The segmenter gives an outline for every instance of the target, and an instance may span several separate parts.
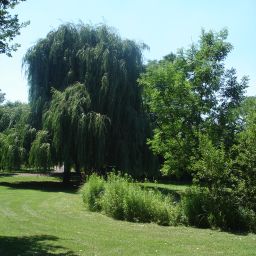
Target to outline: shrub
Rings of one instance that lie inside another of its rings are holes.
[[[105,181],[102,178],[95,174],[92,174],[88,179],[86,183],[82,188],[82,193],[83,201],[86,206],[88,210],[93,211],[101,211],[101,197],[103,196],[104,190]]]
[[[187,224],[195,226],[205,228],[209,227],[214,228],[220,228],[224,230],[241,231],[255,231],[255,213],[251,210],[247,209],[243,207],[238,204],[236,199],[230,191],[223,191],[222,194],[215,194],[211,192],[206,188],[201,188],[195,187],[187,190],[182,200],[182,209],[186,218]]]
[[[82,189],[83,200],[87,208],[91,211],[102,211],[107,215],[116,219],[137,222],[153,222],[162,225],[176,225],[181,223],[203,228],[219,228],[230,231],[256,231],[256,215],[254,211],[240,204],[238,199],[232,191],[225,188],[221,191],[211,190],[206,187],[202,187],[194,186],[187,190],[183,196],[180,204],[176,205],[172,202],[172,198],[162,195],[159,191],[155,190],[142,188],[131,180],[128,176],[122,177],[111,172],[108,176],[107,181],[95,174],[91,175]]]
[[[253,206],[255,200],[255,196],[253,178],[253,174],[248,165],[246,169],[240,168],[248,158],[243,156],[240,149],[237,157],[233,160],[230,154],[226,152],[223,145],[217,146],[212,143],[208,136],[200,134],[199,139],[199,150],[201,158],[194,163],[192,167],[194,171],[194,181],[199,187],[187,191],[185,198],[183,200],[182,206],[187,219],[188,223],[200,227],[218,227],[225,230],[233,230],[242,231],[253,230],[255,227],[255,210]],[[237,154],[235,146],[231,154],[235,155]],[[248,148],[244,144],[243,148]],[[249,177],[246,173],[250,173]]]
[[[108,175],[108,179],[105,186],[105,190],[104,194],[102,198],[102,207],[106,215],[113,217],[113,218],[123,220],[124,218],[124,199],[129,190],[129,184],[127,179],[120,176],[115,175],[113,172]]]
[[[174,214],[172,214],[174,210],[173,204],[169,198],[162,195],[158,192],[154,190],[144,190],[140,188],[137,184],[129,184],[129,188],[128,192],[125,196],[124,201],[124,213],[125,219],[130,221],[145,222],[152,222],[156,223],[160,225],[169,225],[174,222],[173,219]]]
[[[176,224],[177,211],[170,198],[163,196],[159,191],[142,189],[139,185],[133,182],[129,176],[122,177],[113,173],[110,173],[106,182],[95,174],[89,178],[83,189],[83,199],[89,210],[96,211],[102,211],[107,215],[120,220],[126,220],[136,222],[153,222],[162,225]]]
[[[154,222],[160,225],[175,225],[177,224],[176,215],[176,210],[174,205],[170,198],[166,197],[165,197],[159,193],[154,192],[154,193],[150,194],[152,195],[151,201],[152,199],[153,222]]]
[[[140,187],[136,186],[130,184],[127,193],[125,194],[124,201],[124,213],[125,219],[129,221],[142,222],[150,222],[153,214],[151,210],[151,204],[154,203],[150,201],[148,196],[147,195]]]
[[[208,217],[210,209],[210,200],[208,195],[207,194],[207,190],[201,189],[194,187],[189,189],[188,189],[182,199],[182,209],[186,218],[188,224],[191,225],[199,227],[210,227]]]

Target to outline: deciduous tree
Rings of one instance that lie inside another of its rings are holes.
[[[22,22],[20,23],[18,16],[19,15],[11,15],[10,13],[10,9],[13,9],[16,5],[25,0],[0,0],[0,54],[6,54],[7,56],[11,56],[12,52],[17,50],[17,49],[20,45],[16,43],[14,45],[12,42],[16,36],[20,34],[21,29],[29,24],[29,22]]]
[[[224,142],[225,146],[230,148],[234,140],[236,130],[236,121],[239,119],[235,112],[243,100],[243,95],[249,79],[244,78],[238,83],[234,69],[226,71],[223,62],[232,48],[231,44],[226,41],[228,34],[226,30],[215,33],[211,31],[207,32],[203,30],[199,42],[193,45],[187,50],[181,49],[175,54],[170,54],[162,60],[158,62],[153,62],[148,65],[146,73],[142,75],[139,81],[144,91],[144,101],[148,108],[154,124],[154,137],[149,140],[149,144],[155,153],[159,155],[163,158],[162,172],[166,174],[174,174],[179,177],[188,174],[192,164],[199,156],[198,151],[199,141],[198,134],[205,131],[210,136],[211,140],[218,144]]]

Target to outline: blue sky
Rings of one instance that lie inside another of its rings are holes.
[[[56,28],[61,24],[65,22],[72,22],[76,23],[80,21],[93,24],[103,23],[116,28],[117,32],[124,38],[132,39],[138,42],[143,42],[150,46],[150,51],[143,52],[145,61],[151,59],[159,59],[171,52],[175,52],[178,48],[187,47],[193,42],[197,42],[202,28],[218,31],[224,27],[229,29],[229,36],[228,40],[235,47],[226,62],[226,68],[233,67],[237,69],[239,79],[244,75],[250,76],[250,86],[247,91],[247,95],[256,95],[256,0],[250,0],[138,0],[96,0],[92,1],[82,0],[28,0],[16,7],[13,12],[18,14],[22,21],[30,20],[31,24],[22,30],[20,36],[15,40],[22,45],[12,58],[0,55],[0,89],[6,93],[6,99],[13,101],[18,100],[23,102],[27,102],[28,90],[27,82],[24,73],[21,68],[22,58],[28,48],[35,44],[38,39],[45,37],[49,31]]]

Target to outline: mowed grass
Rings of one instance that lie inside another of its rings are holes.
[[[62,255],[66,256],[87,255],[176,255],[244,255],[256,255],[256,235],[251,234],[245,235],[239,235],[216,231],[184,227],[163,227],[153,224],[142,224],[117,221],[100,214],[86,211],[82,204],[81,196],[75,188],[65,189],[57,178],[40,176],[0,176],[0,256],[31,255]]]

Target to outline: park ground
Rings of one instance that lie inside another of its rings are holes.
[[[64,187],[58,178],[42,175],[18,175],[5,173],[0,175],[0,256],[27,256],[38,255],[43,256],[52,255],[65,256],[92,255],[96,256],[135,255],[176,255],[205,256],[217,255],[256,256],[256,234],[236,234],[207,229],[198,229],[191,227],[165,227],[154,224],[146,224],[118,221],[101,214],[89,212],[84,208],[79,190],[77,186]],[[146,186],[158,188],[164,192],[169,191],[173,193],[182,193],[186,187],[185,185],[147,183]]]

